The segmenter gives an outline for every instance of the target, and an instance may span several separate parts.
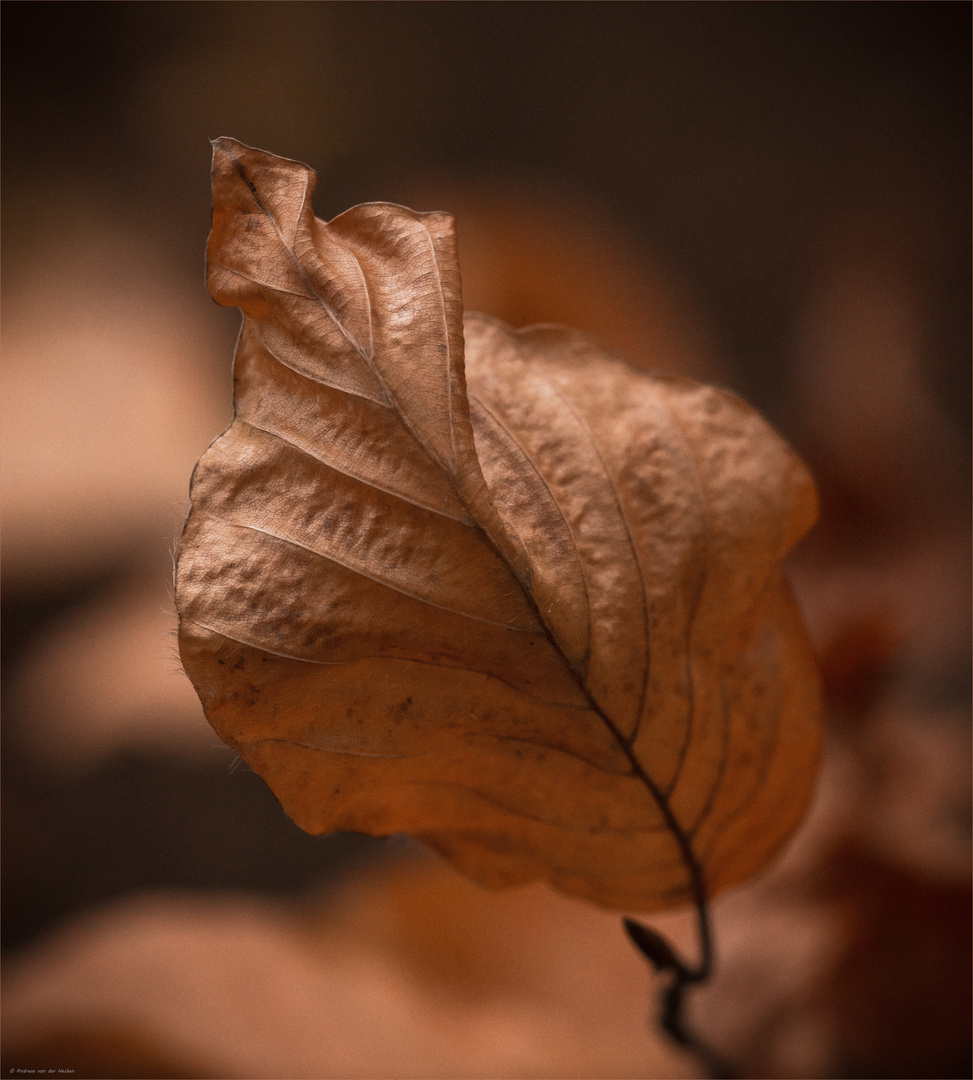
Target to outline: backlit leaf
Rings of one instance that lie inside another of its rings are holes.
[[[463,316],[452,218],[385,204],[363,204],[324,224],[310,210],[315,174],[305,166],[221,138],[214,146],[214,224],[209,245],[209,288],[215,299],[245,313],[235,364],[235,420],[198,464],[177,567],[181,657],[214,727],[267,781],[289,814],[307,831],[411,832],[481,883],[508,884],[542,878],[566,892],[619,908],[653,910],[693,899],[693,865],[701,869],[709,895],[758,871],[792,830],[809,797],[817,761],[817,686],[808,646],[779,562],[815,517],[814,487],[803,465],[759,416],[733,395],[677,377],[639,373],[580,333],[548,326],[516,331],[484,316]]]

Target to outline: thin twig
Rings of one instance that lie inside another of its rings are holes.
[[[726,1061],[703,1040],[688,1029],[683,1015],[684,993],[691,986],[701,984],[709,978],[713,967],[713,951],[707,904],[705,896],[696,900],[700,942],[700,961],[696,967],[689,966],[680,959],[666,939],[656,931],[631,918],[623,918],[623,925],[629,937],[642,954],[650,961],[657,972],[671,972],[672,980],[662,993],[659,1021],[662,1028],[677,1045],[698,1056],[703,1062],[711,1080],[733,1080],[735,1074]]]

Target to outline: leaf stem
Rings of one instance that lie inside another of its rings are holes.
[[[714,964],[714,949],[704,873],[695,855],[689,838],[673,811],[665,794],[647,772],[627,739],[595,700],[582,679],[576,676],[579,687],[616,740],[629,762],[632,770],[651,794],[676,842],[689,876],[689,884],[696,913],[699,939],[699,958],[696,966],[687,965],[661,935],[633,919],[625,918],[622,923],[631,940],[659,971],[672,971],[672,980],[663,992],[659,1021],[662,1028],[676,1044],[700,1058],[712,1080],[733,1080],[735,1073],[716,1051],[687,1028],[683,1013],[684,994],[688,987],[705,982],[711,975]],[[571,666],[553,635],[542,620],[547,636],[570,670]]]
[[[625,918],[622,923],[631,940],[659,971],[672,971],[672,981],[663,992],[659,1021],[662,1028],[678,1045],[700,1058],[712,1080],[733,1080],[735,1073],[720,1055],[687,1028],[683,1013],[684,994],[688,987],[705,982],[711,975],[714,964],[714,951],[705,878],[688,836],[673,811],[665,794],[649,775],[636,755],[630,743],[596,701],[580,677],[576,676],[579,687],[614,737],[627,758],[634,773],[650,792],[676,842],[689,876],[689,884],[696,913],[699,939],[699,958],[696,966],[687,965],[661,935],[633,919]],[[570,671],[571,666],[553,635],[542,620],[547,636]]]
[[[623,748],[635,773],[650,791],[678,845],[689,876],[699,935],[699,958],[696,966],[687,965],[661,935],[633,919],[623,918],[624,928],[635,945],[658,971],[672,971],[672,981],[663,992],[659,1021],[662,1028],[679,1046],[695,1054],[702,1060],[711,1080],[733,1080],[734,1072],[724,1060],[704,1041],[688,1029],[683,1014],[684,993],[691,986],[703,983],[710,977],[714,964],[714,949],[704,874],[687,836],[663,792],[647,773],[627,741],[589,695],[590,700]]]
[[[659,1020],[661,1027],[679,1046],[700,1057],[711,1080],[733,1080],[735,1074],[726,1061],[704,1041],[687,1028],[683,1014],[684,994],[689,986],[705,981],[712,969],[712,950],[710,941],[707,904],[697,905],[703,958],[698,968],[687,967],[664,938],[655,931],[631,918],[623,918],[623,925],[630,939],[659,972],[672,971],[672,979],[662,993]]]
[[[735,1074],[716,1052],[687,1028],[683,1015],[683,1002],[686,989],[708,979],[713,969],[714,953],[705,880],[703,870],[694,853],[689,837],[673,811],[665,793],[648,773],[634,751],[632,744],[596,700],[587,686],[584,678],[568,658],[539,608],[529,587],[522,582],[523,592],[548,640],[567,670],[572,672],[579,689],[616,741],[629,763],[633,775],[643,783],[658,807],[677,845],[688,874],[691,897],[696,911],[700,951],[696,967],[685,964],[661,935],[633,919],[625,918],[623,924],[631,940],[659,971],[672,971],[672,980],[663,993],[659,1020],[664,1031],[681,1047],[697,1055],[703,1062],[712,1080],[733,1080]],[[484,537],[500,558],[507,561],[490,533],[480,525]]]

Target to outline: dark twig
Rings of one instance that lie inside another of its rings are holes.
[[[733,1080],[735,1074],[726,1062],[701,1039],[688,1029],[683,1014],[684,995],[687,988],[704,982],[712,972],[713,953],[706,900],[696,902],[700,936],[701,952],[699,965],[691,968],[680,959],[667,940],[654,930],[631,918],[623,918],[623,925],[630,939],[658,972],[671,972],[671,981],[663,991],[659,1021],[662,1027],[677,1045],[698,1056],[703,1062],[711,1080]]]

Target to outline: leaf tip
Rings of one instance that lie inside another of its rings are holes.
[[[236,158],[238,151],[251,149],[234,138],[226,136],[220,136],[209,141],[212,149],[214,167],[219,160],[227,158]]]

